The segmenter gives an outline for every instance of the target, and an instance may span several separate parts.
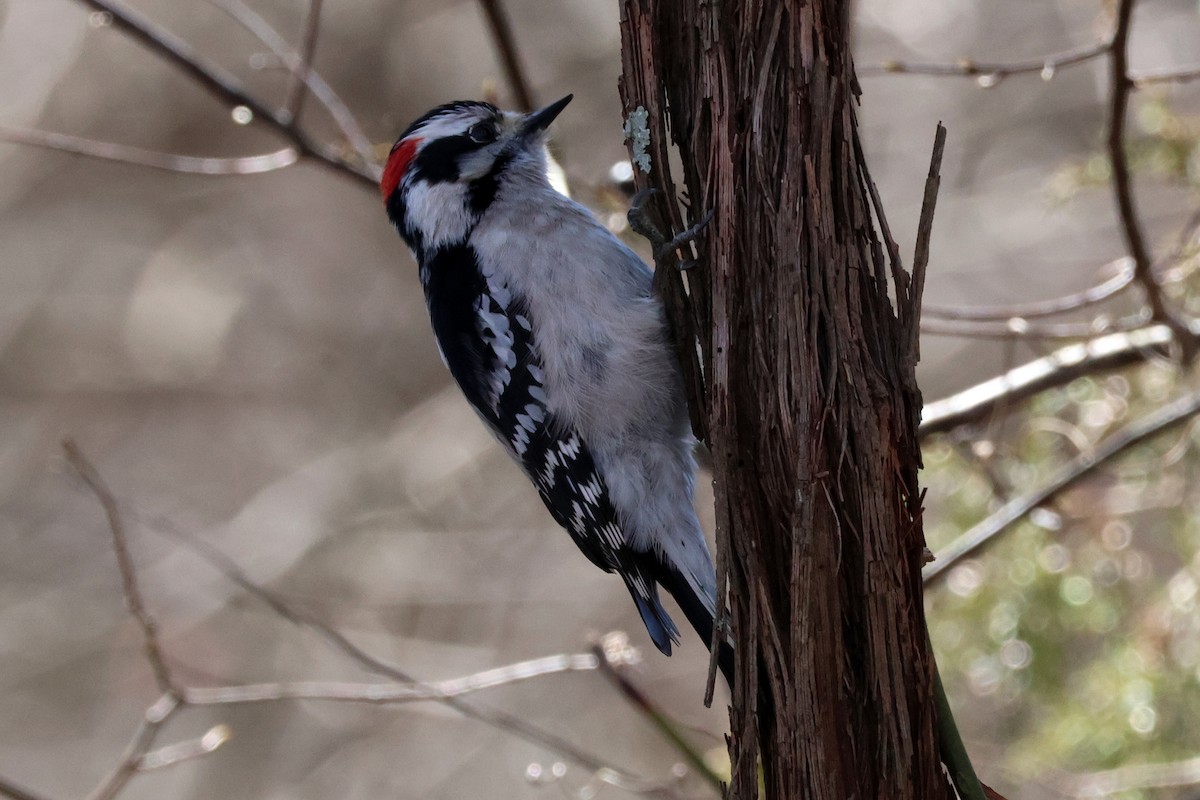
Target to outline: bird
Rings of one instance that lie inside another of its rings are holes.
[[[623,579],[654,646],[669,657],[680,631],[662,603],[659,588],[670,594],[707,648],[710,644],[718,597],[715,568],[693,505],[697,467],[681,372],[661,302],[652,289],[652,269],[584,207],[553,187],[548,176],[547,129],[572,99],[569,95],[530,114],[504,111],[485,101],[457,101],[437,106],[414,121],[393,145],[379,181],[386,213],[415,258],[434,335],[441,358],[471,407],[533,484],[550,514],[594,565]],[[732,681],[733,649],[723,639],[717,659],[727,681]]]

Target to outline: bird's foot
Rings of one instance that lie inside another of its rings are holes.
[[[664,244],[655,253],[655,259],[666,259],[669,255],[676,254],[680,248],[695,241],[706,226],[710,223],[714,216],[716,209],[710,209],[699,221]],[[686,270],[695,266],[695,260],[685,257],[678,260],[679,269]]]
[[[679,270],[686,270],[695,266],[695,260],[687,257],[679,258],[678,251],[683,247],[695,241],[703,230],[712,220],[715,210],[711,210],[697,223],[668,240],[651,216],[648,200],[660,191],[655,188],[646,188],[633,195],[627,215],[631,229],[648,240],[651,244],[655,263],[661,265],[672,255],[676,256]]]

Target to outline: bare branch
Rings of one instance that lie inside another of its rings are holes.
[[[508,19],[501,0],[478,0],[491,31],[493,40],[501,58],[507,81],[519,108],[523,111],[528,112],[534,110],[534,102]]]
[[[1084,774],[1064,773],[1058,770],[1053,771],[1048,782],[1055,791],[1067,796],[1081,798],[1107,797],[1145,789],[1188,786],[1200,784],[1200,756],[1172,762],[1130,765]]]
[[[145,609],[127,547],[122,519],[117,502],[94,468],[70,439],[63,444],[69,462],[100,500],[109,518],[128,605],[142,626],[146,643],[146,654],[165,693],[148,711],[116,768],[87,799],[112,800],[138,770],[156,769],[215,750],[229,735],[218,725],[217,734],[151,751],[159,731],[172,715],[190,705],[225,705],[300,698],[375,703],[390,703],[432,700],[442,702],[463,714],[550,750],[627,791],[664,798],[679,797],[669,785],[645,779],[607,765],[598,758],[512,714],[464,701],[461,696],[483,689],[554,673],[596,669],[596,659],[592,654],[560,655],[519,663],[452,680],[432,683],[417,681],[400,670],[364,652],[338,632],[306,612],[294,608],[272,592],[256,584],[226,554],[168,522],[157,520],[147,523],[185,545],[227,577],[289,621],[316,630],[342,652],[366,668],[400,682],[400,686],[310,682],[304,683],[246,685],[208,688],[176,687],[172,682],[157,639],[154,623]],[[603,640],[610,657],[631,663],[639,657],[623,634],[610,634]],[[1,780],[0,793],[19,800],[40,800]]]
[[[1104,301],[1118,294],[1134,281],[1134,272],[1132,259],[1125,257],[1109,263],[1106,268],[1116,267],[1119,271],[1110,278],[1096,285],[1075,293],[1056,298],[1008,305],[978,306],[966,306],[925,304],[923,311],[925,316],[948,320],[992,321],[1003,322],[1013,319],[1028,319],[1055,315],[1081,309]]]
[[[65,439],[62,444],[68,463],[93,492],[105,511],[111,532],[113,548],[116,555],[122,582],[122,589],[129,611],[141,627],[143,636],[145,653],[159,689],[168,696],[177,699],[180,695],[180,690],[174,682],[167,666],[157,635],[157,625],[146,608],[138,583],[135,567],[129,550],[123,523],[116,499],[95,468],[72,439]]]
[[[1171,265],[1185,257],[1194,245],[1200,245],[1200,239],[1197,238],[1197,234],[1200,230],[1200,206],[1197,206],[1192,212],[1187,220],[1181,228],[1170,253],[1161,262]]]
[[[143,757],[150,752],[160,730],[181,707],[179,698],[177,694],[168,693],[161,696],[158,701],[146,710],[142,721],[114,770],[95,790],[89,794],[87,800],[112,800],[138,771]]]
[[[0,140],[81,155],[94,158],[182,173],[210,175],[244,175],[265,173],[285,168],[295,163],[299,157],[295,149],[289,147],[270,153],[241,157],[201,157],[155,151],[54,132],[0,126]]]
[[[981,62],[963,58],[951,63],[912,62],[889,60],[877,65],[868,65],[858,69],[859,75],[913,74],[948,77],[986,77],[998,80],[1009,76],[1032,73],[1038,73],[1046,80],[1051,79],[1059,69],[1083,63],[1104,55],[1111,47],[1111,41],[1100,41],[1034,59],[1011,62]]]
[[[322,0],[309,0],[309,7],[306,15],[303,38],[299,53],[299,61],[292,73],[292,79],[283,108],[294,119],[298,119],[302,108],[316,44],[319,35]]]
[[[271,108],[248,92],[236,78],[198,52],[188,43],[117,0],[78,0],[83,4],[111,15],[114,25],[174,65],[212,95],[231,107],[244,106],[257,118],[292,142],[301,155],[373,187],[378,182],[378,165],[357,165],[346,160],[333,148],[312,138],[297,126],[293,117],[284,111]]]
[[[1169,309],[1161,288],[1154,274],[1153,263],[1137,214],[1130,168],[1124,142],[1125,119],[1132,82],[1128,73],[1128,55],[1127,50],[1134,0],[1119,0],[1110,56],[1110,96],[1107,147],[1112,169],[1112,183],[1120,221],[1127,248],[1134,262],[1135,279],[1144,289],[1154,320],[1168,326],[1176,336],[1185,363],[1190,362],[1196,351],[1196,344],[1190,335],[1186,324]]]
[[[922,321],[921,332],[931,335],[977,338],[1022,339],[1033,340],[1074,339],[1088,338],[1109,333],[1134,331],[1147,325],[1151,320],[1149,311],[1115,320],[1102,315],[1088,322],[1068,323],[1031,323],[1021,317],[1013,317],[1003,321],[986,321],[931,319]]]
[[[138,760],[137,769],[140,773],[169,767],[210,754],[230,740],[232,732],[228,725],[220,724],[211,728],[202,736],[162,747],[145,753]]]
[[[302,56],[260,15],[240,0],[207,0],[210,4],[222,11],[265,45],[294,78],[303,73],[305,84],[312,95],[327,112],[340,131],[365,164],[374,164],[378,161],[372,144],[348,106],[309,62],[306,71],[301,72]]]
[[[267,683],[205,688],[188,688],[184,690],[184,701],[190,705],[225,705],[259,703],[283,700],[315,700],[386,705],[449,699],[500,686],[558,673],[593,671],[599,666],[593,653],[554,655],[495,668],[459,678],[433,682],[416,682],[381,684],[330,682]]]
[[[1142,88],[1149,85],[1165,83],[1180,83],[1200,79],[1200,64],[1183,67],[1151,71],[1131,72],[1129,76],[1134,88]]]
[[[715,790],[719,796],[724,797],[724,787],[722,781],[708,766],[701,755],[680,733],[675,723],[651,701],[649,697],[624,676],[617,668],[622,662],[611,658],[599,644],[593,650],[601,672],[617,687],[630,703],[642,713],[678,751],[693,769],[697,771]]]
[[[1092,450],[1081,454],[1056,471],[1042,486],[1012,499],[997,511],[968,530],[936,554],[936,560],[923,569],[923,577],[927,586],[933,584],[956,562],[977,551],[1034,509],[1048,502],[1103,464],[1110,461],[1132,447],[1189,420],[1200,413],[1200,392],[1179,399],[1159,408],[1115,434],[1110,436]]]
[[[6,797],[12,800],[49,800],[14,783],[6,778],[0,777],[0,797]]]
[[[925,186],[916,239],[912,272],[912,282],[909,299],[912,316],[908,321],[909,351],[912,355],[914,365],[920,358],[919,343],[923,293],[928,262],[932,227],[940,181],[940,171],[947,133],[945,128],[940,121],[936,126],[935,140]]]
[[[1156,325],[1125,333],[1117,333],[1064,347],[1049,355],[1024,364],[949,397],[928,403],[924,406],[919,434],[923,438],[948,431],[958,426],[985,418],[999,405],[1019,402],[1047,389],[1064,385],[1078,377],[1114,369],[1154,358],[1166,357],[1173,335],[1166,326]],[[1193,342],[1200,340],[1200,324],[1190,331]]]
[[[326,624],[314,615],[291,605],[280,595],[256,583],[231,558],[214,546],[166,519],[144,515],[130,508],[127,515],[182,544],[236,585],[265,604],[281,617],[299,626],[312,630],[349,658],[367,670],[403,684],[421,683],[404,671],[364,651],[335,629]],[[674,797],[678,795],[668,786],[610,766],[596,756],[524,719],[504,711],[458,697],[433,698],[467,717],[519,737],[559,755],[591,772],[604,774],[606,781],[627,791],[662,797]]]

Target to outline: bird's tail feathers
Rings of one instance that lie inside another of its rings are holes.
[[[639,563],[632,569],[622,573],[626,583],[649,634],[656,647],[665,655],[670,656],[672,652],[672,643],[679,643],[679,633],[675,624],[661,603],[654,575],[648,575]]]
[[[714,601],[700,596],[692,582],[686,579],[677,569],[665,564],[654,553],[641,554],[638,572],[670,593],[703,643],[707,650],[712,643],[713,615],[710,609]],[[718,665],[726,679],[728,685],[732,686],[734,654],[731,646],[726,640],[718,644]],[[635,592],[634,596],[652,638],[661,651],[670,656],[669,642],[666,650],[660,644],[646,612]],[[652,596],[658,612],[672,630],[675,626],[662,608],[655,590]],[[678,642],[677,634],[672,639]]]

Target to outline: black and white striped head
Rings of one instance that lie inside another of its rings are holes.
[[[434,108],[410,125],[391,150],[381,181],[381,189],[389,217],[419,259],[447,245],[461,244],[495,198],[502,183],[517,176],[546,181],[547,164],[544,146],[545,130],[573,97],[569,95],[529,115],[502,111],[487,102],[457,101]]]

